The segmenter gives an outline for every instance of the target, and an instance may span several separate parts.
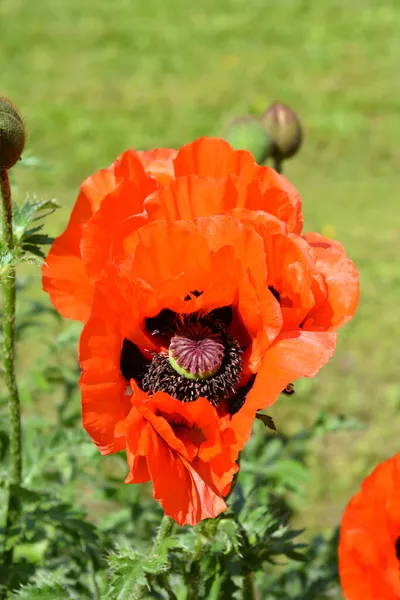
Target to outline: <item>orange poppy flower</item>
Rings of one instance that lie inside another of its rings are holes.
[[[223,140],[202,138],[177,151],[156,151],[144,155],[129,151],[120,157],[109,171],[100,172],[84,184],[65,233],[54,243],[43,270],[43,282],[57,308],[64,315],[85,320],[80,346],[83,425],[104,455],[126,449],[130,471],[127,482],[153,481],[154,494],[169,515],[182,524],[219,514],[237,468],[236,458],[249,437],[256,412],[272,404],[289,383],[301,377],[313,377],[335,351],[336,329],[353,316],[358,300],[358,275],[341,246],[314,235],[301,237],[302,219],[299,195],[290,183],[271,169],[258,166],[247,151],[235,151]]]
[[[262,167],[256,164],[251,154],[245,151],[234,151],[226,141],[214,138],[201,138],[177,151],[164,149],[136,153],[132,149],[125,152],[107,169],[98,172],[83,183],[66,229],[55,241],[43,266],[43,287],[50,295],[52,302],[63,316],[79,320],[86,321],[90,313],[93,289],[98,273],[89,263],[94,252],[98,265],[109,259],[110,243],[118,226],[128,217],[154,220],[162,218],[173,219],[173,197],[165,208],[158,206],[150,198],[145,211],[145,201],[157,187],[164,186],[174,178],[181,181],[181,188],[190,186],[191,177],[207,180],[219,180],[226,188],[226,199],[216,206],[210,197],[197,207],[197,216],[230,212],[249,218],[261,219],[266,211],[286,223],[289,230],[300,234],[303,221],[299,194],[289,181],[269,167]],[[104,237],[100,240],[96,234],[100,229]]]
[[[360,491],[354,496],[345,510],[341,525],[339,545],[339,570],[342,588],[346,600],[400,600],[400,453],[379,465],[364,481]]]
[[[268,285],[268,266],[264,249],[267,242],[278,253],[282,248],[272,246],[277,226],[275,219],[256,232],[251,222],[242,223],[230,215],[216,215],[187,221],[156,221],[140,225],[122,240],[126,255],[115,255],[96,284],[91,315],[82,332],[80,351],[83,424],[102,453],[107,454],[126,448],[130,470],[127,483],[153,480],[154,494],[166,512],[178,522],[194,524],[200,519],[218,515],[225,507],[223,497],[228,493],[234,473],[238,454],[248,439],[256,412],[270,405],[290,382],[302,376],[313,376],[334,352],[337,334],[325,331],[285,330],[277,291]],[[283,254],[281,262],[274,256],[283,280],[290,260]],[[218,193],[218,182],[214,182],[214,198]],[[194,181],[191,188],[196,197],[196,185]]]

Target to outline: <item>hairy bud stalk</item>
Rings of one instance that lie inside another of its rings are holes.
[[[3,365],[4,378],[8,391],[9,398],[8,402],[10,426],[10,458],[9,493],[6,518],[5,545],[2,562],[7,571],[12,561],[13,547],[7,543],[7,536],[10,530],[19,519],[20,511],[20,504],[18,488],[21,483],[22,468],[21,463],[21,444],[20,403],[15,374],[15,328],[16,282],[15,267],[12,260],[2,274],[1,283],[4,300],[2,361]],[[25,130],[22,119],[15,107],[7,101],[0,98],[0,181],[2,220],[2,232],[1,247],[3,251],[12,255],[14,248],[11,193],[10,183],[7,170],[17,162],[23,149],[25,141]]]

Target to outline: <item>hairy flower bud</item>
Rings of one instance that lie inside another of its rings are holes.
[[[271,145],[270,138],[258,120],[250,116],[246,116],[233,120],[229,126],[227,134],[225,138],[235,150],[246,150],[252,153],[257,163],[262,164],[266,159],[270,153]]]
[[[21,115],[14,105],[4,98],[0,98],[0,169],[11,169],[19,159],[23,151],[26,138],[26,129]]]
[[[272,146],[270,155],[276,160],[281,161],[289,158],[297,153],[302,143],[303,133],[300,121],[296,113],[287,106],[281,103],[273,103],[265,112],[261,117],[260,121],[271,140]]]

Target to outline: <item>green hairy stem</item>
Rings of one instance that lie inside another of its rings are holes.
[[[20,403],[15,374],[15,319],[16,297],[16,277],[15,266],[10,262],[3,274],[1,280],[4,301],[3,328],[2,366],[4,379],[8,392],[8,398],[10,437],[10,452],[9,493],[6,511],[5,532],[5,547],[3,555],[3,564],[8,567],[12,561],[13,549],[7,546],[7,534],[19,518],[20,510],[20,502],[17,488],[21,483],[22,468],[21,445]],[[0,183],[2,203],[2,217],[3,247],[6,253],[12,254],[14,247],[12,220],[12,214],[11,191],[9,177],[6,169],[0,169]]]

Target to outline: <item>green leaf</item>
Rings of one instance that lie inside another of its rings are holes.
[[[54,242],[54,238],[49,236],[46,234],[29,234],[29,232],[28,231],[25,237],[24,235],[24,244],[35,245],[50,245]]]
[[[39,246],[27,243],[23,243],[22,245],[22,249],[25,253],[29,253],[39,257],[43,259],[44,260],[46,256]]]
[[[68,587],[74,582],[70,581],[64,570],[54,571],[47,571],[43,569],[36,572],[32,582],[30,585],[23,586],[17,591],[11,595],[11,599],[14,600],[68,600],[74,597],[68,593]]]
[[[127,554],[123,551],[118,551],[108,556],[108,562],[111,569],[110,585],[105,600],[131,600],[135,598],[134,590],[139,586],[147,586],[147,579],[141,564],[142,556],[131,551]]]

